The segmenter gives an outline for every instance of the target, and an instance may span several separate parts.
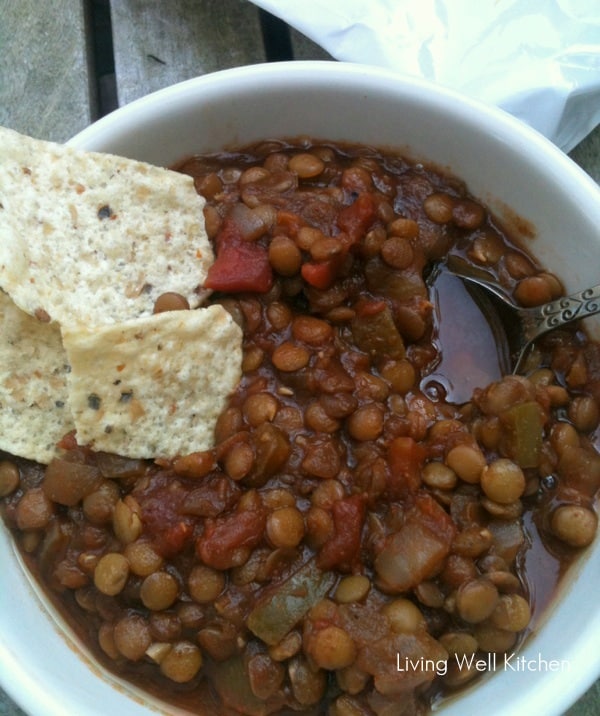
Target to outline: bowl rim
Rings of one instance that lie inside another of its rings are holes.
[[[67,140],[65,144],[77,148],[87,148],[91,143],[95,145],[104,142],[108,134],[112,135],[117,125],[127,130],[134,124],[140,111],[156,107],[163,103],[186,104],[190,97],[196,97],[200,86],[209,91],[215,87],[226,87],[244,80],[269,79],[273,86],[307,82],[319,86],[331,87],[331,77],[335,76],[342,80],[356,79],[364,81],[368,79],[394,86],[402,85],[405,90],[422,100],[435,96],[436,100],[444,102],[444,110],[464,116],[466,109],[471,109],[491,122],[491,126],[515,133],[515,138],[519,143],[519,149],[531,154],[530,147],[550,152],[566,173],[587,185],[587,190],[596,193],[600,192],[600,185],[548,138],[522,120],[500,107],[488,104],[461,91],[430,80],[399,71],[358,62],[319,60],[291,60],[243,65],[214,71],[172,84],[139,97],[96,120]]]
[[[489,131],[509,135],[526,154],[539,160],[538,153],[549,160],[563,175],[565,186],[581,192],[582,202],[591,206],[600,199],[600,189],[595,181],[549,140],[527,125],[502,110],[430,81],[364,64],[326,61],[292,61],[249,65],[221,70],[183,81],[141,97],[98,120],[70,139],[66,144],[75,148],[101,150],[96,148],[111,143],[115,131],[128,131],[139,122],[139,117],[148,111],[155,112],[166,102],[177,107],[185,104],[193,97],[199,97],[203,92],[228,91],[239,82],[253,81],[289,84],[315,83],[330,86],[334,78],[343,81],[377,82],[419,98],[443,103],[445,108],[463,117],[467,110],[490,123]],[[590,627],[585,635],[577,634],[577,650],[571,648],[567,655],[578,670],[567,679],[552,678],[536,679],[531,689],[515,696],[517,700],[511,707],[511,715],[528,713],[533,697],[537,708],[548,714],[561,714],[600,676],[600,651],[597,646],[600,635],[600,609],[590,617]],[[64,694],[56,689],[47,691],[45,685],[30,675],[20,645],[8,643],[0,629],[0,682],[7,693],[33,716],[49,716],[63,714],[68,707]],[[561,605],[577,583],[578,577],[586,564],[593,560],[598,561],[599,549],[590,550],[572,568],[568,585],[565,580],[551,608],[546,611],[544,622],[557,613],[565,614]],[[81,716],[103,713],[102,704],[90,704],[88,709],[77,703]],[[160,709],[156,705],[137,700],[142,715]],[[534,654],[538,633],[528,639],[524,651]],[[6,529],[2,524],[0,543],[6,538],[8,544],[13,544]],[[498,690],[490,689],[489,695],[496,699]],[[169,714],[179,712],[169,706]],[[4,611],[0,607],[0,624]],[[30,583],[29,590],[37,598]]]

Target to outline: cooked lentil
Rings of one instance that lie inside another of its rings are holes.
[[[379,151],[306,142],[268,142],[237,153],[189,158],[177,168],[193,176],[197,190],[206,197],[205,224],[216,249],[212,301],[221,301],[244,329],[243,379],[217,423],[214,449],[165,461],[134,461],[92,451],[66,435],[64,455],[46,468],[4,454],[0,456],[1,509],[32,569],[99,654],[114,670],[190,710],[219,714],[297,713],[376,714],[423,714],[432,703],[476,676],[474,669],[457,670],[451,656],[510,651],[527,637],[554,592],[556,581],[536,572],[536,559],[527,560],[528,548],[543,551],[558,575],[598,531],[594,502],[600,483],[600,459],[594,444],[599,419],[600,347],[579,330],[557,331],[540,340],[528,362],[526,376],[508,376],[476,390],[468,405],[455,406],[441,389],[424,393],[420,385],[450,346],[437,343],[425,277],[428,267],[452,251],[484,268],[525,306],[560,295],[560,281],[538,267],[456,178]],[[419,668],[409,675],[396,671],[396,662],[403,657],[449,660],[446,678]],[[175,294],[159,299],[155,310],[187,309]],[[222,255],[230,262],[226,293],[219,285]],[[459,329],[453,347],[463,345]]]

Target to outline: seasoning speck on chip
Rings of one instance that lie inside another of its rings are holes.
[[[67,325],[79,323],[89,326],[121,321],[152,313],[155,299],[166,292],[175,292],[185,297],[193,309],[201,304],[208,292],[202,286],[214,256],[203,225],[204,200],[196,193],[192,179],[179,173],[140,162],[107,154],[80,151],[70,147],[34,139],[0,127],[0,285],[25,312]]]
[[[85,327],[63,328],[63,342],[72,368],[68,378],[70,407],[73,415],[79,444],[89,444],[92,448],[135,458],[171,457],[213,447],[214,425],[241,376],[241,330],[223,306],[215,305],[197,310],[166,312],[92,329]]]

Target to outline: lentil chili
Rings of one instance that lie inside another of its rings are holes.
[[[457,179],[383,151],[307,142],[266,142],[240,152],[187,159],[177,169],[193,176],[199,193],[206,197],[206,227],[218,255],[206,282],[244,330],[243,379],[217,423],[214,449],[165,461],[139,461],[91,451],[66,435],[64,455],[45,468],[3,453],[0,462],[2,512],[29,564],[74,625],[111,669],[200,714],[328,713],[332,716],[418,714],[477,675],[476,669],[459,669],[456,656],[516,650],[547,604],[566,565],[594,539],[598,523],[593,503],[600,484],[600,458],[593,444],[600,416],[600,349],[579,330],[558,330],[540,341],[528,363],[526,376],[507,376],[475,390],[472,401],[459,407],[447,401],[442,385],[433,391],[420,388],[450,347],[440,342],[424,277],[430,265],[452,251],[485,268],[523,305],[538,304],[561,293],[559,280],[540,269]],[[155,310],[188,309],[178,296],[161,297]],[[427,666],[442,660],[449,665],[444,676]],[[455,348],[470,328],[457,322]],[[418,665],[402,672],[396,667],[407,660]]]

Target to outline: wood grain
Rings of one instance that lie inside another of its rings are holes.
[[[54,0],[50,2],[35,0],[0,0],[0,124],[38,138],[64,141],[88,125],[94,117],[92,94],[90,90],[90,73],[84,5],[80,0]]]
[[[111,11],[118,101],[122,105],[148,93],[180,81],[225,68],[261,62],[265,60],[257,7],[243,0],[123,0],[112,0]]]

